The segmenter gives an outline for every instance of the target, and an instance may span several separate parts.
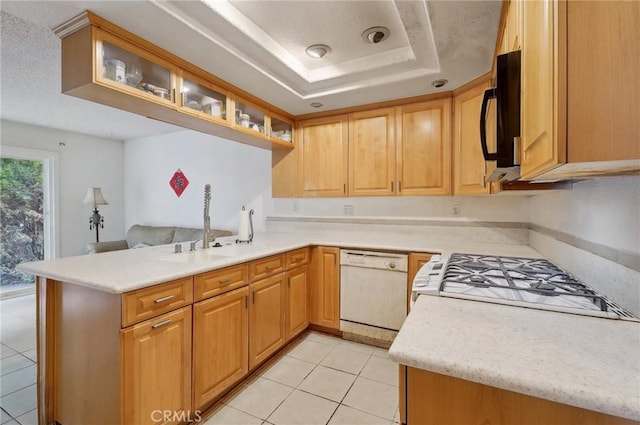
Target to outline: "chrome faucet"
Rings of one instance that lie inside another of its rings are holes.
[[[211,197],[211,188],[210,184],[206,184],[204,191],[204,225],[203,246],[202,244],[203,249],[209,248],[209,243],[214,241],[215,237],[211,234],[210,225],[210,218],[209,213]]]

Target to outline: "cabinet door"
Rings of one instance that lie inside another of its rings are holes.
[[[249,352],[249,368],[253,369],[281,347],[285,341],[285,272],[278,275],[258,281],[250,285],[250,298],[249,327],[250,331]]]
[[[447,98],[399,107],[396,122],[397,145],[396,149],[398,193],[404,195],[449,195],[451,188],[451,136],[450,132],[451,106],[451,100]]]
[[[302,186],[301,192],[302,196],[313,197],[335,197],[347,195],[348,160],[348,124],[347,115],[333,116],[300,122],[300,144],[299,181]]]
[[[310,277],[309,306],[310,306],[310,322],[317,325],[338,330],[340,326],[340,249],[331,247],[313,247],[311,256]]]
[[[163,422],[160,416],[154,417],[154,412],[159,409],[188,414],[191,409],[191,368],[192,316],[191,305],[181,309],[121,330],[122,351],[123,403],[123,423],[137,425],[174,423],[178,422]]]
[[[98,29],[94,29],[96,43],[95,48],[96,59],[94,67],[96,83],[130,94],[130,95],[167,106],[175,107],[176,70],[175,66],[141,48],[126,42],[110,33]]]
[[[522,34],[522,8],[524,1],[520,0],[510,0],[508,7],[508,13],[506,21],[506,30],[505,28],[506,36],[506,52],[521,50]]]
[[[558,2],[551,0],[543,1],[527,1],[522,5],[523,11],[522,92],[521,114],[522,118],[521,139],[523,154],[521,172],[523,179],[531,178],[566,161],[566,145],[559,142],[555,126],[558,111],[555,69],[559,66],[557,62],[563,53],[558,51],[556,28],[554,26],[554,16],[557,11]]]
[[[249,290],[247,286],[222,295],[194,304],[193,380],[194,392],[194,408],[200,408],[204,406],[248,373],[248,300]]]
[[[455,96],[454,131],[454,183],[453,194],[458,195],[481,194],[489,193],[489,186],[486,182],[485,176],[487,171],[492,172],[486,169],[489,164],[495,165],[495,161],[485,162],[480,143],[480,134],[479,121],[484,91],[490,87],[490,82],[486,81],[466,91]]]
[[[395,171],[394,108],[381,109],[350,114],[349,121],[349,196],[370,196],[393,195],[395,191]]]
[[[304,330],[308,326],[307,287],[308,266],[301,266],[287,272],[286,307],[287,305],[286,326],[286,337],[287,341],[291,339]]]

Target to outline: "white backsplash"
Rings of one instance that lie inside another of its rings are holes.
[[[529,245],[560,267],[564,269],[626,309],[640,318],[640,272],[631,269],[604,258],[532,230],[529,235]]]

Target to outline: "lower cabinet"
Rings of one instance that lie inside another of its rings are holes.
[[[523,425],[553,424],[572,425],[592,424],[605,425],[630,425],[638,422],[626,419],[497,388],[424,370],[400,365],[400,398],[401,423],[409,425],[431,425],[483,424],[502,425],[518,424]],[[406,369],[406,380],[403,385],[402,374]],[[401,414],[406,405],[406,418]]]
[[[249,369],[252,370],[285,344],[285,299],[286,273],[283,272],[274,276],[257,281],[249,285]]]
[[[304,330],[308,325],[308,310],[307,306],[308,266],[303,266],[287,271],[286,305],[287,310],[286,319],[286,341],[290,340]]]
[[[310,278],[311,282],[308,301],[310,308],[310,323],[330,329],[339,330],[340,324],[340,249],[333,247],[313,247],[311,255]]]
[[[192,332],[192,308],[189,306],[121,330],[122,352],[123,423],[141,425],[178,423],[178,411],[188,415],[191,409],[191,354]],[[164,420],[163,411],[172,411],[169,422]],[[118,373],[115,368],[112,373]]]
[[[249,287],[244,287],[194,304],[193,337],[193,367],[194,409],[199,409],[204,407],[232,385],[244,377],[248,372],[248,303]]]

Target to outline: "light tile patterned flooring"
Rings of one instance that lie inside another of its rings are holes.
[[[35,295],[28,295],[0,301],[0,410],[0,422],[4,425],[22,425],[37,424],[36,405],[36,355],[35,351],[36,341]]]
[[[255,424],[346,424],[350,425],[367,424],[393,425],[399,422],[398,405],[398,365],[388,359],[386,350],[352,342],[316,332],[308,332],[254,378],[221,402],[217,411],[203,423],[208,425]],[[0,301],[0,370],[0,417],[2,425],[25,425],[36,424],[35,295],[29,295]]]
[[[241,388],[221,401],[214,415],[205,420],[205,425],[250,424],[272,424],[277,425],[300,424],[346,424],[350,425],[369,424],[393,425],[399,423],[398,404],[398,365],[388,359],[386,350],[345,340],[315,332],[308,332],[274,362]]]

